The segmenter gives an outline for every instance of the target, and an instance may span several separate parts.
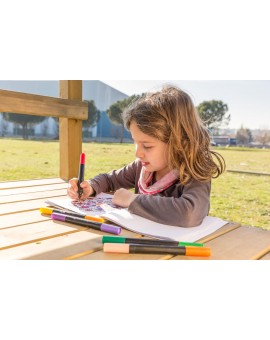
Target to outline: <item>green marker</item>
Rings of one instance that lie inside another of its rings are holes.
[[[118,236],[103,236],[102,239],[102,243],[114,243],[135,244],[141,244],[152,245],[179,246],[191,246],[202,247],[205,245],[200,243],[182,242],[166,240],[161,240],[142,238],[129,238]]]

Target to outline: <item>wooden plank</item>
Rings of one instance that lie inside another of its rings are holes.
[[[252,258],[251,259],[259,260],[263,258],[263,257],[267,257],[267,253],[268,255],[270,251],[270,245],[269,245],[260,251]]]
[[[28,201],[11,203],[0,205],[0,216],[3,215],[8,214],[12,214],[25,211],[29,211],[34,210],[47,205],[45,202],[45,198],[41,198],[43,199],[36,199]],[[62,197],[66,197],[66,195],[61,195],[63,196],[55,196],[60,198]],[[51,197],[53,196],[48,196]]]
[[[64,189],[60,189],[51,191],[46,191],[32,192],[23,194],[3,196],[0,196],[0,214],[1,214],[2,209],[4,209],[2,205],[14,202],[19,202],[44,198],[44,199],[54,197],[63,196],[67,194],[67,190],[65,187]]]
[[[212,256],[204,259],[213,260],[241,260],[256,259],[260,258],[262,254],[266,253],[270,246],[270,232],[259,228],[242,226],[238,228],[224,234],[209,241],[205,243],[206,246],[211,248]],[[203,259],[205,258],[189,257],[185,257],[184,259],[191,260],[196,260]],[[176,256],[173,260],[183,260],[180,256]]]
[[[213,254],[210,259],[234,259],[238,260],[245,259],[257,259],[259,254],[266,248],[270,247],[270,232],[259,228],[242,226],[242,227],[232,231],[229,233],[224,235],[220,241],[218,238],[206,244],[211,247]]]
[[[37,242],[34,242],[0,251],[0,258],[5,260],[10,259],[53,260],[60,260],[73,255],[85,251],[93,250],[91,251],[99,250],[101,246],[101,239],[100,235],[99,235],[85,231],[82,231],[55,237]]]
[[[210,234],[197,241],[197,242],[202,243],[206,243],[213,239],[214,239],[223,235],[231,231],[240,227],[241,225],[238,223],[228,222],[230,223],[228,223],[213,233]]]
[[[0,190],[4,190],[14,188],[23,188],[35,186],[40,186],[53,184],[62,183],[66,183],[66,181],[60,178],[50,178],[48,179],[38,179],[30,180],[14,181],[4,182],[0,182]]]
[[[32,210],[34,211],[29,211],[17,213],[15,213],[11,215],[4,215],[0,216],[0,229],[8,228],[28,224],[45,221],[46,220],[48,220],[48,215],[45,215],[41,214],[39,210]]]
[[[270,250],[267,254],[260,258],[258,259],[261,260],[270,260]]]
[[[173,256],[164,254],[163,255],[155,254],[124,254],[104,253],[103,250],[103,244],[101,244],[101,249],[98,251],[92,252],[94,251],[87,251],[76,254],[73,256],[64,259],[73,260],[144,260],[162,260],[169,259]],[[121,236],[129,237],[134,238],[143,238],[144,236],[135,233],[125,229],[122,229]]]
[[[46,191],[51,191],[63,189],[67,190],[67,183],[65,182],[63,183],[48,185],[41,185],[36,187],[32,186],[33,187],[19,188],[14,188],[10,189],[0,190],[0,196],[17,195],[25,193],[30,193]]]
[[[59,97],[62,98],[69,100],[71,99],[74,100],[81,100],[82,96],[82,81],[80,80],[60,80],[59,83]],[[72,118],[76,118],[77,120],[77,116]]]
[[[69,97],[65,99],[51,97],[31,94],[16,92],[12,91],[0,90],[0,112],[9,112],[21,114],[27,114],[39,116],[65,117],[66,118],[73,119],[86,120],[88,116],[88,105],[86,102],[82,102],[81,98],[73,98]]]
[[[263,176],[270,176],[270,173],[253,172],[249,171],[233,170],[231,170],[227,169],[226,171],[229,172],[235,173],[246,174],[250,175]]]
[[[78,177],[79,159],[80,155],[82,151],[82,122],[78,120],[70,120],[62,118],[59,122],[60,140],[60,170],[59,177],[68,181],[68,180],[75,177]]]
[[[27,238],[24,234],[24,240],[28,240],[28,243],[24,244],[19,244],[13,247],[1,250],[0,253],[0,259],[27,259],[48,260],[52,259],[56,260],[65,259],[73,259],[81,257],[84,253],[94,252],[102,250],[102,246],[101,235],[112,235],[107,233],[72,225],[67,223],[55,222],[60,225],[67,226],[74,229],[68,233],[59,236],[52,234],[50,238],[42,239],[33,239],[30,232]],[[128,237],[134,237],[135,234],[123,229],[121,235]],[[53,228],[49,231],[53,232]]]
[[[45,221],[31,224],[13,227],[0,230],[0,250],[5,248],[17,246],[23,244],[34,241],[37,242],[43,239],[53,236],[81,230],[86,229],[79,226],[73,225],[69,225],[62,223],[58,223],[48,218]]]
[[[67,180],[78,176],[78,170],[80,153],[82,152],[82,121],[78,119],[80,118],[75,116],[74,119],[60,118],[59,121],[60,150],[60,178]],[[61,98],[82,100],[82,81],[74,80],[75,81],[67,80],[61,80],[59,83],[59,90]]]

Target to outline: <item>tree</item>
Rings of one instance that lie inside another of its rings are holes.
[[[6,135],[7,131],[8,124],[6,120],[5,121],[3,113],[1,113],[0,120],[0,133],[1,137],[4,137]]]
[[[241,128],[237,131],[236,136],[237,142],[238,144],[247,146],[252,140],[252,134],[250,129],[244,128],[242,125]]]
[[[122,114],[127,107],[134,101],[140,98],[142,96],[140,95],[133,95],[129,97],[122,100],[120,100],[112,104],[107,111],[108,116],[113,123],[122,127],[121,132],[121,136],[120,143],[124,142],[123,141],[124,131],[124,123],[122,118]]]
[[[221,125],[223,124],[227,125],[229,123],[230,119],[230,115],[225,116],[228,110],[228,105],[223,103],[222,101],[213,100],[211,101],[205,101],[200,104],[197,108],[197,110],[201,118],[208,129],[213,130],[217,128]]]
[[[88,118],[87,120],[83,120],[83,126],[89,128],[89,127],[93,127],[96,125],[100,118],[100,112],[95,105],[95,104],[94,100],[89,100],[91,101],[86,100],[86,101],[88,104]]]
[[[266,129],[264,130],[260,130],[258,136],[257,134],[256,140],[262,144],[262,146],[266,146],[266,144],[270,142],[270,131]]]
[[[95,104],[94,100],[85,100],[88,104],[88,119],[82,121],[82,126],[86,128],[93,127],[96,125],[100,118],[100,116],[101,112],[99,111],[95,105]],[[55,139],[59,139],[59,118],[55,117],[54,118],[56,124],[55,133],[56,134]]]
[[[41,116],[29,115],[25,114],[21,114],[5,112],[4,111],[3,115],[6,121],[9,121],[22,126],[23,138],[24,139],[28,139],[28,130],[30,126],[34,125],[43,121],[46,117]]]

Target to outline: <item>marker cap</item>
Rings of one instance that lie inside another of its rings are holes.
[[[85,164],[85,153],[81,153],[80,158],[80,164]]]
[[[121,233],[121,227],[116,226],[107,224],[106,225],[105,223],[100,226],[100,230],[106,232],[118,235]]]
[[[211,256],[211,249],[207,247],[186,247],[186,255],[189,256],[202,256],[206,257]]]
[[[125,243],[125,237],[117,236],[103,236],[102,239],[102,243]]]
[[[94,221],[102,223],[106,221],[103,219],[103,218],[95,216],[85,215],[85,216],[84,218],[88,220]]]
[[[105,252],[114,253],[129,253],[129,244],[125,244],[111,243],[104,243],[103,247],[103,251]]]
[[[41,213],[51,215],[53,211],[53,209],[45,207],[41,207],[40,210]]]
[[[205,245],[201,243],[186,242],[181,242],[183,241],[179,242],[179,246],[193,246],[202,247]]]

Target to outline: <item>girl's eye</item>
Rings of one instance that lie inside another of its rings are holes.
[[[143,146],[145,150],[146,149],[151,149],[153,147],[151,146]]]

